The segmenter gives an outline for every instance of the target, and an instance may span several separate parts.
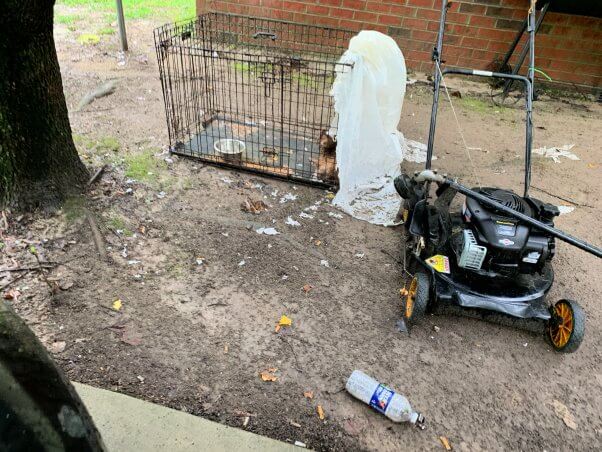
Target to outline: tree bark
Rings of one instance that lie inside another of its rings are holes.
[[[8,206],[19,210],[48,209],[57,208],[66,197],[82,191],[89,175],[79,157],[73,141],[63,89],[61,75],[53,37],[53,12],[54,0],[4,0],[0,17],[0,208]]]

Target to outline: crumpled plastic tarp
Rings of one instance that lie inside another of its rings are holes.
[[[336,151],[339,182],[339,190],[332,203],[354,217],[376,224],[389,225],[393,223],[401,201],[393,187],[392,179],[400,173],[400,165],[403,158],[405,140],[397,129],[406,88],[407,75],[403,54],[393,39],[377,31],[362,31],[350,40],[349,48],[340,59],[341,63],[352,63],[353,67],[344,66],[345,70],[337,74],[331,90],[338,118],[337,147]]]

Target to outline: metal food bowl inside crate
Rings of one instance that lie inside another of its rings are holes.
[[[337,74],[352,70],[352,65],[338,62],[346,48],[353,31],[289,23],[282,21],[219,13],[206,13],[191,21],[169,24],[155,30],[155,40],[172,152],[199,158],[205,161],[291,179],[319,184],[336,185],[333,157],[322,155],[319,143],[321,133],[326,130],[336,141],[337,119],[330,91]],[[234,140],[244,143],[245,149],[236,157],[219,149],[223,140]]]
[[[232,162],[237,162],[241,161],[242,155],[246,148],[245,143],[239,140],[227,138],[225,138],[214,142],[214,150],[218,152],[224,160]]]

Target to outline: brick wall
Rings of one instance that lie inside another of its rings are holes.
[[[419,71],[432,72],[431,51],[436,40],[441,0],[293,0],[197,0],[198,12],[208,11],[226,12],[355,30],[366,29],[378,30],[395,38],[404,54],[409,68]],[[496,57],[503,56],[513,39],[527,12],[529,0],[460,0],[452,3],[448,16],[444,46],[443,58],[448,64],[481,69],[487,68]],[[548,13],[536,38],[536,67],[545,72],[556,81],[596,87],[602,86],[602,19],[553,13]]]

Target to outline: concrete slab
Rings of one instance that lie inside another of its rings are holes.
[[[132,451],[168,451],[172,452],[189,451],[234,451],[288,452],[301,450],[291,445],[238,429],[226,426],[195,416],[113,392],[77,383],[73,383],[82,400],[88,409],[98,429],[109,452]]]

